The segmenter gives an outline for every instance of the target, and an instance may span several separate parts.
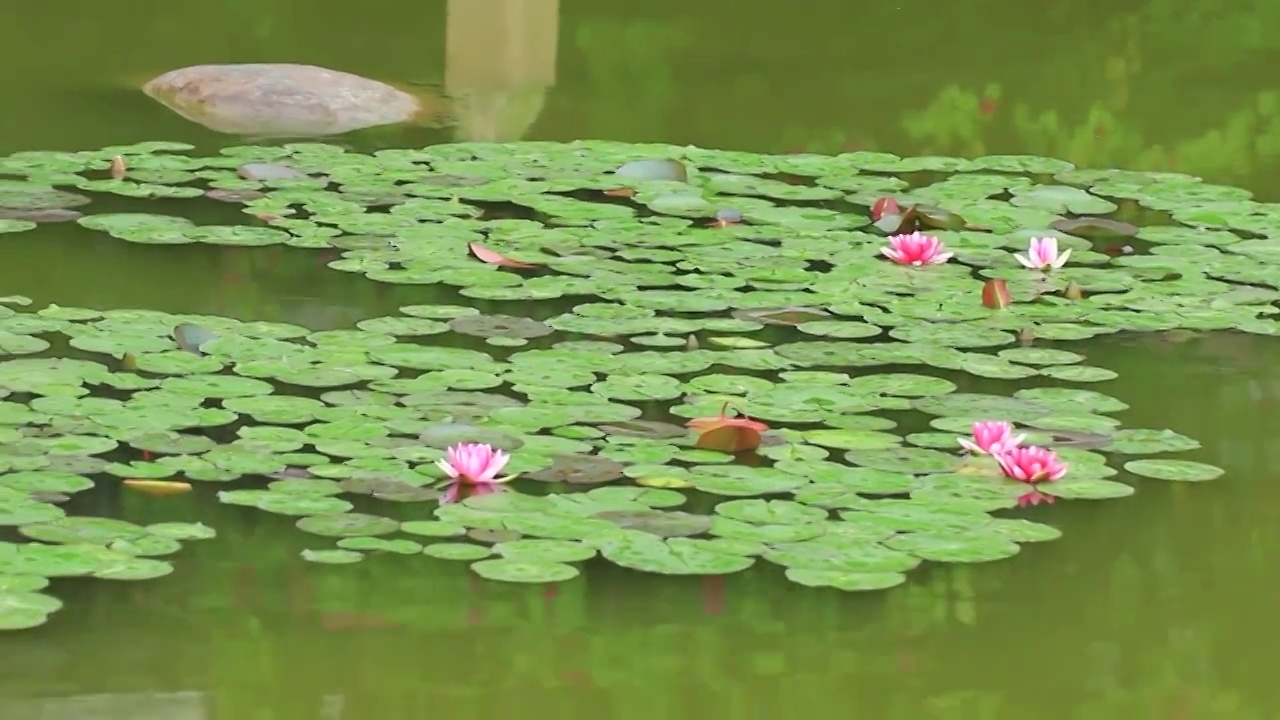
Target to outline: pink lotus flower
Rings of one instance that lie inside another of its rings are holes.
[[[1030,238],[1027,255],[1015,254],[1015,258],[1026,268],[1045,271],[1062,267],[1066,262],[1072,251],[1068,249],[1059,252],[1057,238],[1053,237]]]
[[[993,455],[998,462],[1004,474],[1009,478],[1031,484],[1061,479],[1067,473],[1068,467],[1054,452],[1045,448],[1031,446],[1007,448]]]
[[[498,483],[508,481],[512,476],[500,478],[496,477],[510,459],[508,454],[487,444],[477,443],[461,443],[447,449],[445,459],[438,460],[437,464],[451,480],[459,483],[478,484]]]
[[[959,444],[966,450],[975,454],[984,454],[995,455],[1005,450],[1015,448],[1025,439],[1025,435],[1014,436],[1012,424],[1005,422],[977,422],[972,425],[973,441],[966,438],[958,438]]]
[[[917,266],[943,263],[952,257],[954,253],[946,252],[942,241],[936,237],[924,234],[917,231],[910,234],[902,234],[889,237],[889,246],[880,249],[882,254],[899,264]]]

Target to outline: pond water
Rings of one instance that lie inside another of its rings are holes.
[[[1125,428],[1169,429],[1201,446],[1169,457],[1222,467],[1213,483],[1181,483],[1117,474],[1139,490],[1126,499],[1062,502],[1001,512],[1061,529],[1061,540],[1025,544],[1017,557],[974,564],[927,563],[892,590],[853,593],[794,584],[764,560],[745,572],[694,578],[640,573],[593,559],[569,582],[523,584],[482,581],[462,562],[380,553],[348,566],[307,563],[298,554],[331,543],[293,528],[295,519],[216,501],[217,485],[198,483],[190,494],[159,497],[122,490],[112,474],[65,505],[68,514],[118,517],[133,523],[201,522],[218,532],[173,554],[174,573],[143,582],[56,578],[47,592],[66,604],[39,628],[4,633],[0,672],[0,718],[265,719],[466,718],[498,712],[532,717],[816,717],[842,707],[886,718],[1275,718],[1280,704],[1260,629],[1280,584],[1272,571],[1279,546],[1276,431],[1280,429],[1280,342],[1258,333],[1173,330],[1051,343],[1119,376],[1104,382],[1051,384],[1101,391],[1129,407],[1111,414]],[[1175,171],[1250,190],[1259,202],[1280,200],[1280,91],[1274,85],[1276,7],[1258,1],[1227,10],[1209,3],[973,0],[957,5],[806,1],[804,11],[716,0],[632,3],[483,0],[415,3],[266,0],[188,5],[121,0],[72,14],[58,4],[23,3],[0,28],[0,61],[23,70],[0,77],[0,92],[9,99],[0,152],[85,150],[155,140],[191,143],[200,157],[256,140],[221,135],[184,120],[135,90],[149,76],[204,62],[308,62],[415,87],[438,106],[439,124],[366,130],[337,140],[354,153],[466,141],[606,139],[772,153],[880,151],[970,158],[1006,152],[1061,158],[1080,167]],[[450,284],[390,284],[326,267],[341,251],[274,246],[144,245],[68,223],[3,235],[2,294],[28,296],[37,308],[145,309],[338,329],[412,305],[473,304],[483,312],[551,318],[586,300],[471,300]],[[844,372],[925,372],[954,381],[961,392],[1008,394],[1032,384],[896,365],[873,370],[823,365]],[[235,206],[198,199],[164,200],[166,210],[203,224],[245,222]],[[157,200],[95,197],[94,212],[148,212]],[[356,509],[406,519],[425,517],[421,504],[388,509],[361,499]],[[473,338],[437,335],[423,342],[508,355]],[[751,335],[776,345],[805,339],[786,327]],[[907,433],[927,430],[922,417],[887,408]],[[645,420],[685,421],[646,400]],[[545,492],[533,481],[517,480],[518,492]]]

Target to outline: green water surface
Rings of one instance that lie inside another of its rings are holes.
[[[1241,718],[1280,718],[1280,691],[1273,679],[1272,600],[1280,590],[1276,432],[1280,430],[1280,345],[1271,339],[1207,334],[1187,340],[1156,334],[1082,345],[1089,363],[1119,371],[1121,379],[1098,387],[1134,408],[1118,416],[1129,427],[1172,428],[1205,444],[1183,457],[1224,467],[1227,476],[1210,484],[1147,483],[1128,500],[1033,507],[1022,515],[1063,528],[1064,540],[1027,546],[1015,559],[973,567],[931,565],[884,594],[852,595],[788,585],[774,567],[722,578],[671,579],[590,563],[583,579],[546,588],[483,583],[463,567],[379,555],[351,568],[306,565],[292,520],[216,504],[205,492],[169,498],[101,493],[77,500],[82,511],[139,521],[198,520],[217,527],[219,539],[190,546],[173,576],[142,584],[60,581],[52,589],[69,607],[46,626],[0,639],[0,719],[372,720],[481,718],[772,718]],[[1280,4],[1074,0],[857,3],[838,0],[607,3],[570,0],[156,2],[117,0],[110,3],[22,3],[0,25],[1,154],[28,149],[79,149],[157,139],[192,142],[203,152],[244,142],[191,124],[137,92],[138,83],[165,70],[205,62],[308,62],[411,85],[438,98],[444,127],[373,129],[342,140],[365,150],[462,139],[659,141],[770,152],[866,149],[965,156],[1012,151],[1059,157],[1083,166],[1173,169],[1252,189],[1262,201],[1280,196],[1280,90],[1275,86]],[[454,301],[429,288],[388,287],[325,268],[322,254],[293,248],[138,247],[69,224],[2,241],[1,292],[69,306],[151,308],[338,327],[406,304]],[[235,218],[235,211],[191,201],[188,216],[201,221]]]

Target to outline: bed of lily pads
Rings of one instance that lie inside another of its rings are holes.
[[[1041,490],[1068,501],[1128,497],[1141,478],[1194,481],[1215,479],[1222,470],[1195,461],[1142,456],[1196,449],[1197,441],[1164,428],[1127,428],[1111,416],[1127,405],[1102,391],[1117,373],[1088,364],[1088,339],[1117,333],[1163,331],[1280,333],[1280,205],[1252,201],[1249,192],[1177,174],[1085,169],[1040,157],[904,158],[884,153],[778,156],[655,145],[580,142],[451,145],[363,154],[324,144],[236,147],[202,158],[178,143],[151,143],[84,152],[23,152],[0,160],[0,232],[23,232],[66,220],[135,244],[289,245],[342,252],[327,266],[383,284],[449,286],[456,302],[414,305],[337,330],[145,310],[39,306],[19,297],[0,307],[0,525],[12,531],[0,547],[0,629],[42,624],[61,603],[42,591],[50,578],[77,576],[136,581],[168,574],[184,543],[212,539],[216,529],[195,522],[151,525],[66,513],[69,496],[115,484],[160,493],[190,489],[234,506],[291,517],[316,541],[302,557],[321,563],[359,562],[372,553],[452,559],[495,581],[552,582],[576,577],[593,557],[642,572],[682,575],[724,574],[773,564],[795,583],[860,591],[898,586],[920,562],[986,562],[1016,555],[1022,544],[1057,539],[1057,528],[1017,517],[1026,485],[1002,478],[990,459],[963,456],[957,443],[975,421],[1006,420],[1069,463],[1070,473]],[[434,461],[456,442],[485,442],[510,452],[517,479],[501,492],[450,493]],[[726,404],[770,426],[758,450],[735,454],[698,447],[687,420],[717,415]],[[901,266],[882,257],[886,234],[920,229],[940,237],[955,257],[936,266]],[[199,226],[166,208],[166,199],[201,197],[243,207],[242,223]],[[1050,236],[1072,252],[1068,265],[1048,273],[1023,268],[1013,257],[1034,237]],[[110,194],[155,199],[153,213],[93,212]],[[1006,381],[1004,394],[965,392],[966,378]],[[1009,302],[984,303],[987,280],[1004,280]],[[885,197],[905,211],[872,212]]]

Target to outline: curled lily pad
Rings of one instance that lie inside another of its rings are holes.
[[[208,329],[191,323],[181,323],[173,329],[173,336],[179,347],[189,352],[200,353],[202,346],[216,339],[216,335]]]
[[[655,159],[636,160],[625,164],[615,170],[617,176],[630,180],[653,181],[666,181],[685,182],[687,178],[687,170],[682,162],[672,159],[661,158]]]

